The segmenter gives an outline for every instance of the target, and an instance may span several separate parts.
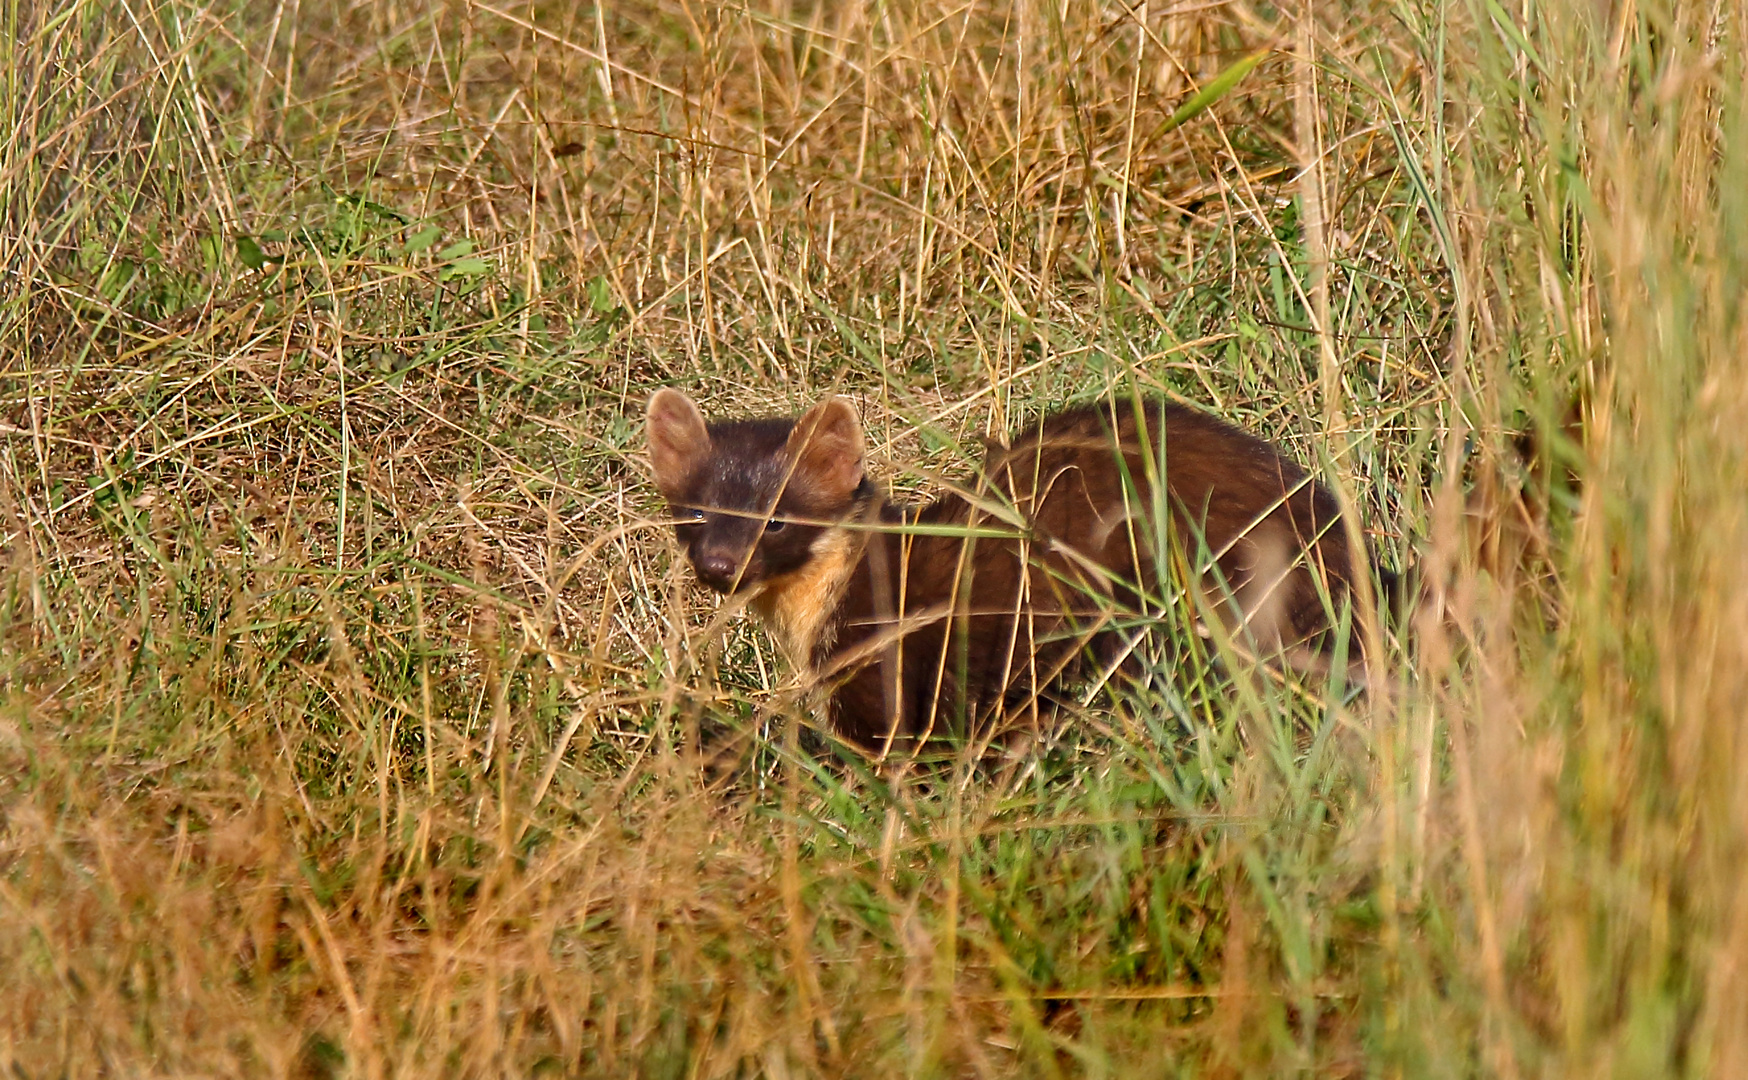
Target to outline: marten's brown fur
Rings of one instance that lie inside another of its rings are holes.
[[[1166,580],[1187,580],[1240,644],[1303,669],[1327,664],[1330,621],[1367,563],[1352,554],[1333,497],[1273,445],[1202,412],[1173,403],[1110,401],[1053,415],[990,454],[974,485],[919,509],[891,505],[865,474],[863,432],[848,401],[830,397],[800,418],[706,422],[693,401],[665,388],[648,403],[649,448],[656,482],[678,517],[677,533],[700,580],[722,593],[756,590],[751,600],[797,665],[827,689],[829,721],[840,736],[873,752],[1034,716],[1049,688],[1086,656],[1115,660],[1123,644],[1110,625],[1112,612],[1143,614]],[[1168,574],[1173,562],[1195,572]],[[1162,474],[1165,499],[1153,498]]]

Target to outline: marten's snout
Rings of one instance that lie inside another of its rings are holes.
[[[756,519],[713,515],[708,516],[689,540],[688,554],[696,575],[708,587],[720,593],[729,593],[756,584],[762,576],[762,561],[757,550],[760,523]]]
[[[741,568],[741,560],[732,553],[720,549],[710,550],[694,549],[693,562],[696,574],[703,583],[718,592],[727,593],[732,591]]]

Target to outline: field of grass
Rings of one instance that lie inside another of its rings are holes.
[[[0,0],[0,1071],[9,1076],[1748,1077],[1748,98],[1748,12],[1675,0],[1360,0],[1295,8],[1209,3],[630,0],[616,4]],[[1384,640],[1371,693],[1227,675],[1186,655],[1144,687],[1092,698],[1022,760],[894,776],[819,737],[795,675],[745,617],[722,618],[676,556],[642,455],[642,404],[658,385],[680,386],[714,414],[794,412],[835,391],[862,410],[877,473],[904,492],[968,470],[978,439],[1118,385],[1180,396],[1276,439],[1342,489],[1387,566],[1419,565],[1429,601],[1413,627]]]

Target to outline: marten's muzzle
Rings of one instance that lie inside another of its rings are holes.
[[[706,586],[720,593],[731,593],[752,580],[753,576],[745,565],[747,553],[719,547],[704,548],[699,546],[692,551],[692,561],[695,573]]]

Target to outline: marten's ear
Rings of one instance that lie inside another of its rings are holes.
[[[711,440],[702,415],[695,403],[684,394],[666,387],[652,396],[647,407],[647,435],[650,459],[658,488],[671,500],[683,494],[694,471],[710,454]]]
[[[798,420],[788,439],[787,451],[795,467],[796,479],[805,482],[810,490],[833,502],[848,503],[862,482],[864,445],[862,432],[854,411],[847,400],[835,396],[826,399],[811,409]]]

